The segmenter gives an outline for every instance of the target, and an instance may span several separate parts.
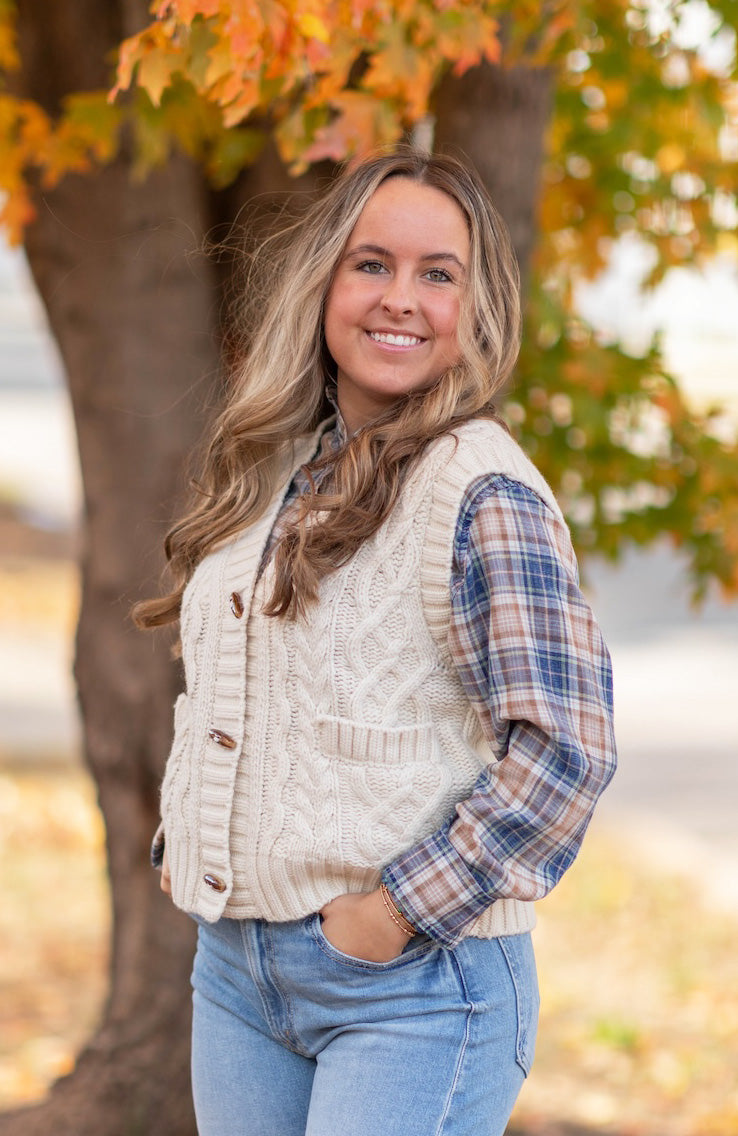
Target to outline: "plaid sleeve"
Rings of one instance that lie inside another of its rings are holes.
[[[470,796],[459,804],[443,826],[385,867],[383,879],[397,905],[415,927],[448,946],[459,941],[468,923],[498,898],[537,899],[552,889],[576,856],[597,799],[615,771],[611,663],[593,615],[579,589],[576,564],[566,526],[533,491],[503,476],[488,475],[472,484],[462,504],[455,537],[450,646],[466,694],[477,712],[486,738],[500,759],[483,769]]]

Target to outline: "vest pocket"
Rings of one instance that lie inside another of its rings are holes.
[[[327,781],[336,806],[332,811],[335,848],[346,862],[357,867],[379,867],[431,831],[439,823],[454,802],[447,799],[451,780],[449,772],[440,759],[433,729],[430,724],[391,728],[365,724],[339,717],[321,717],[316,722],[319,751],[327,767]]]

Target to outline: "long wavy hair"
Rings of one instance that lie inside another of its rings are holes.
[[[339,262],[360,214],[380,184],[399,176],[442,191],[457,204],[466,219],[470,240],[470,262],[462,290],[458,337],[460,359],[425,390],[408,394],[360,430],[338,450],[307,467],[310,486],[276,546],[274,587],[266,610],[269,615],[295,617],[316,597],[320,579],[344,564],[379,527],[393,507],[406,474],[430,442],[471,417],[497,417],[494,399],[511,375],[519,351],[520,323],[519,272],[507,230],[477,174],[455,158],[404,149],[374,156],[344,171],[298,220],[262,245],[249,274],[251,300],[260,310],[247,353],[234,370],[227,404],[213,426],[190,508],[166,536],[165,549],[176,587],[167,595],[139,603],[132,614],[139,627],[154,627],[177,619],[185,585],[204,555],[259,519],[281,485],[294,441],[314,431],[327,412],[326,385],[336,373],[323,333],[325,303]]]

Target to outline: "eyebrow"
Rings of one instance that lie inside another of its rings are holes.
[[[369,254],[391,259],[393,254],[387,249],[381,246],[370,244],[362,244],[348,250],[346,256],[351,257]],[[466,266],[454,253],[446,251],[441,251],[422,255],[419,260],[426,262],[435,261],[453,262],[462,272],[466,272]]]

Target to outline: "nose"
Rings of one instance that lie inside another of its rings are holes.
[[[381,302],[383,308],[387,313],[396,317],[410,315],[417,310],[417,299],[413,282],[409,275],[401,273],[395,273],[388,278]]]

